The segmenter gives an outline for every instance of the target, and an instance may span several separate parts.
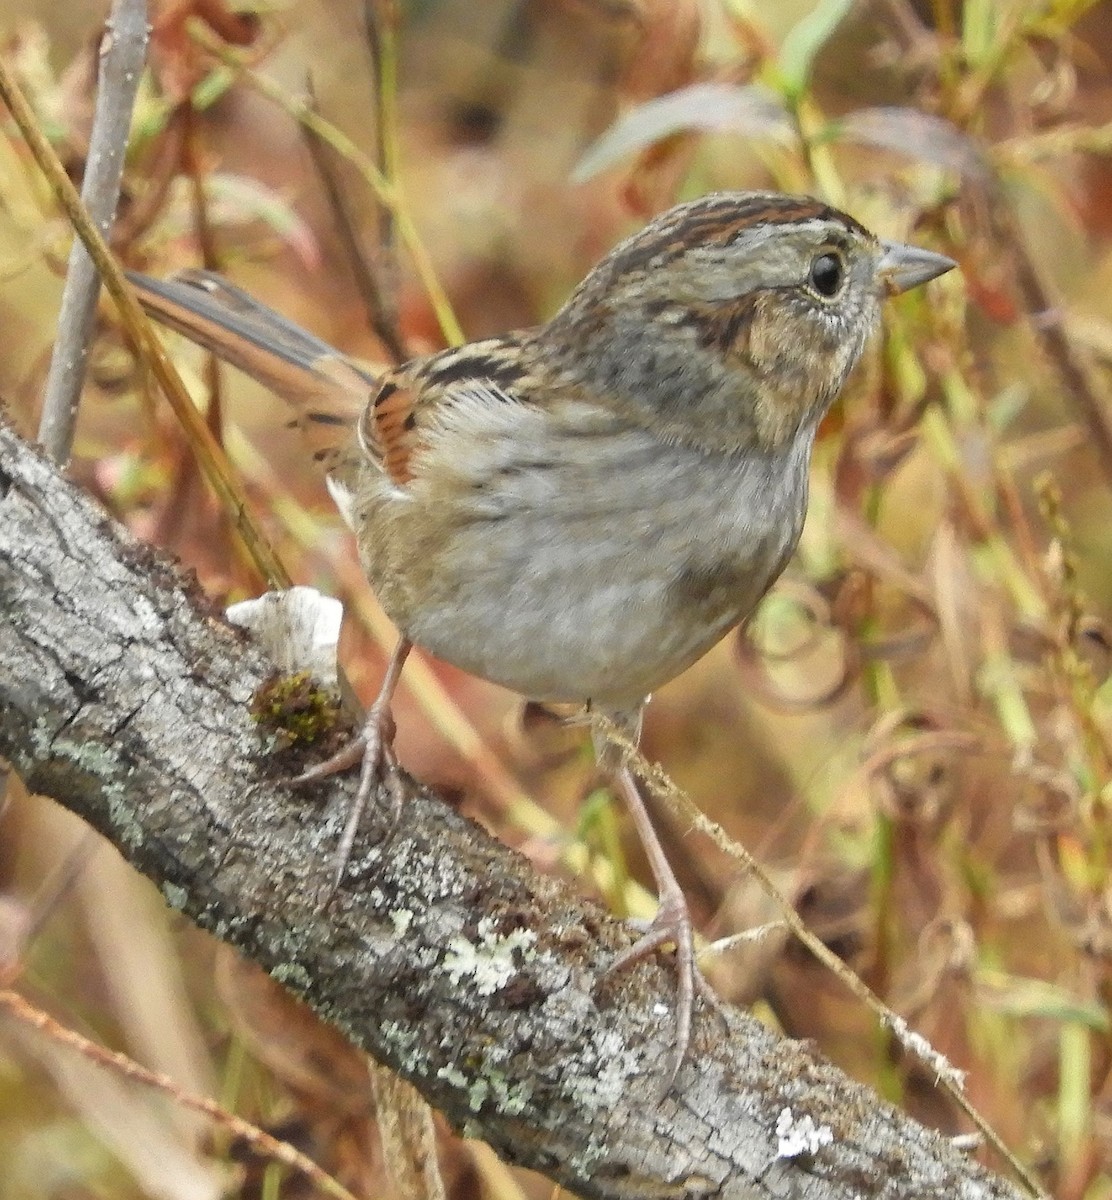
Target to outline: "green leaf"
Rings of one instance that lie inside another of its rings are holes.
[[[967,60],[971,66],[979,66],[991,57],[998,49],[995,45],[1000,14],[996,10],[996,0],[966,0],[962,15],[962,48]]]
[[[194,107],[203,111],[221,99],[230,89],[235,80],[235,74],[229,67],[221,66],[214,69],[194,86],[191,98]]]
[[[781,84],[788,98],[796,99],[803,93],[809,78],[814,58],[852,6],[854,0],[818,0],[814,8],[791,29],[784,39],[779,56]]]
[[[1109,1030],[1109,1014],[1101,1004],[1080,998],[1065,988],[1042,980],[987,971],[982,974],[986,1003],[995,1011],[1014,1017],[1047,1019],[1104,1033]]]

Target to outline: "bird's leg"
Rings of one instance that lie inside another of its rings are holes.
[[[403,797],[393,745],[395,727],[391,709],[393,696],[412,643],[403,636],[392,653],[378,694],[369,709],[360,734],[333,756],[290,780],[294,787],[315,783],[361,762],[359,785],[349,807],[344,828],[333,859],[333,891],[340,884],[349,861],[360,822],[369,802],[377,779],[382,778],[391,793],[391,831],[399,820]]]
[[[623,766],[614,780],[631,814],[654,876],[659,902],[658,911],[640,939],[612,962],[609,971],[619,971],[646,958],[665,943],[673,943],[676,951],[677,993],[675,1016],[675,1042],[672,1059],[665,1082],[665,1092],[671,1087],[686,1055],[690,1039],[695,988],[698,974],[695,956],[693,927],[687,903],[654,828],[637,782],[628,766]]]
[[[705,995],[710,990],[697,969],[693,926],[685,898],[654,827],[639,786],[623,754],[620,765],[614,763],[615,745],[601,746],[596,735],[600,760],[609,771],[630,812],[653,873],[660,907],[644,934],[634,945],[619,955],[610,966],[609,971],[622,970],[646,958],[663,945],[673,943],[676,953],[677,990],[674,1051],[665,1082],[665,1091],[671,1088],[686,1055],[690,1040],[695,988]],[[620,714],[621,724],[635,743],[639,740],[641,714],[639,709],[636,715]]]

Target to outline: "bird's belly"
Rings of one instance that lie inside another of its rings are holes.
[[[478,586],[468,568],[455,573],[456,586],[441,601],[414,614],[407,629],[413,640],[431,653],[474,674],[538,700],[610,703],[621,706],[639,700],[692,664],[746,615],[759,597],[758,589],[739,576],[733,589],[722,589],[711,606],[704,605],[693,621],[683,577],[663,563],[636,562],[636,554],[615,553],[612,546],[559,545],[550,541],[531,561],[489,561]],[[766,581],[768,572],[757,567],[751,578]]]
[[[753,609],[790,554],[801,528],[806,496],[807,449],[783,462],[703,454],[624,434],[616,444],[597,437],[590,460],[536,445],[529,462],[496,472],[486,463],[444,487],[444,471],[437,473],[438,488],[415,488],[408,497],[384,501],[372,521],[383,532],[365,561],[386,611],[415,644],[462,669],[536,699],[623,706],[640,700],[694,662]]]

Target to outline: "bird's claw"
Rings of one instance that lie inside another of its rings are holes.
[[[399,822],[404,796],[400,769],[392,747],[395,728],[389,706],[376,703],[370,709],[362,732],[334,755],[289,780],[291,786],[299,787],[317,783],[336,773],[361,763],[358,787],[348,806],[346,820],[333,858],[331,883],[322,901],[322,908],[329,902],[341,883],[348,867],[361,820],[370,803],[377,781],[384,783],[390,793],[391,803],[389,824],[383,836],[384,841],[391,836]]]
[[[675,1039],[670,1064],[663,1081],[662,1094],[666,1094],[674,1083],[689,1048],[696,989],[704,999],[709,997],[716,1006],[717,999],[699,971],[696,961],[694,931],[686,903],[681,893],[677,890],[662,896],[658,912],[642,936],[630,947],[618,955],[607,970],[608,974],[624,970],[646,959],[662,946],[671,943],[675,946],[677,983],[675,1014]]]

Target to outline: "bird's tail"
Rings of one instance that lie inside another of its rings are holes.
[[[262,383],[294,407],[295,423],[303,430],[315,459],[327,473],[343,477],[357,447],[354,432],[359,416],[380,384],[373,373],[355,364],[333,347],[256,300],[215,273],[191,269],[164,281],[129,271],[128,276],[144,309],[159,322],[176,330]]]

